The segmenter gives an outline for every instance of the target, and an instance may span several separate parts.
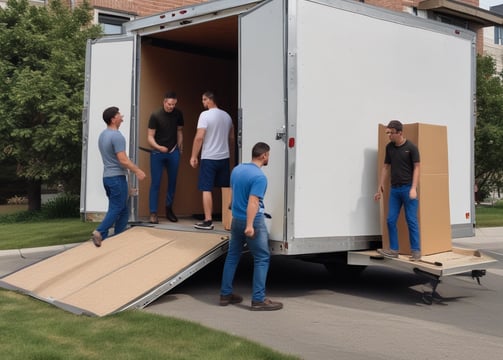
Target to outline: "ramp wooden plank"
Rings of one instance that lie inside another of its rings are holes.
[[[105,240],[100,248],[96,248],[92,243],[88,242],[3,278],[3,282],[43,300],[57,304],[62,307],[77,309],[82,309],[82,312],[103,316],[113,312],[149,291],[202,257],[227,239],[218,234],[212,233],[170,231],[144,227],[134,227],[127,231]]]

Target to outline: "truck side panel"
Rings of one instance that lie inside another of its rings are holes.
[[[451,200],[451,225],[471,227],[472,219],[465,216],[472,211],[472,142],[471,133],[473,126],[473,34],[450,28],[404,14],[392,13],[354,3],[336,2],[324,4],[311,1],[299,1],[297,9],[297,101],[290,101],[290,106],[296,106],[297,119],[294,192],[294,204],[289,204],[289,209],[294,209],[293,236],[296,240],[303,239],[363,236],[380,234],[379,209],[373,198],[377,185],[377,125],[396,118],[405,123],[421,122],[448,126],[448,141],[450,186]]]

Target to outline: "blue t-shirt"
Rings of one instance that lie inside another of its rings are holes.
[[[99,135],[98,144],[104,166],[103,177],[110,177],[114,176],[127,175],[127,170],[122,166],[117,158],[116,154],[120,152],[125,152],[126,142],[124,136],[117,130],[113,130],[107,128]]]
[[[233,217],[242,220],[246,220],[246,215],[249,196],[252,195],[259,197],[259,209],[256,216],[263,216],[264,210],[263,198],[264,198],[267,187],[267,178],[259,167],[253,163],[243,163],[234,168],[231,174],[232,200],[232,213]]]

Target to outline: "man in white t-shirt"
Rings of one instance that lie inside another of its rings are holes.
[[[201,151],[201,160],[198,184],[198,188],[202,193],[203,208],[205,217],[203,222],[195,224],[195,227],[199,229],[210,230],[214,228],[212,221],[212,211],[213,206],[212,191],[214,187],[229,187],[230,183],[230,149],[229,144],[233,144],[234,140],[234,130],[232,120],[228,113],[218,108],[214,93],[207,91],[202,96],[202,102],[205,109],[207,109],[200,114],[197,126],[197,131],[194,139],[190,163],[193,168],[197,168],[198,164],[198,156]]]

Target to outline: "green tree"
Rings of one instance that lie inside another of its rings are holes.
[[[500,186],[503,172],[503,85],[501,76],[497,73],[494,59],[489,56],[478,56],[477,61],[477,121],[475,131],[475,177],[479,190],[483,194],[487,194],[490,190]]]
[[[87,1],[72,10],[59,0],[51,0],[47,6],[34,6],[29,4],[27,0],[8,0],[6,8],[0,10],[0,86],[0,159],[14,159],[17,165],[17,176],[28,181],[29,210],[39,210],[41,205],[41,182],[51,184],[60,181],[68,185],[80,181],[81,145],[81,117],[83,102],[86,39],[99,37],[102,29],[97,25],[91,25],[91,7]]]

